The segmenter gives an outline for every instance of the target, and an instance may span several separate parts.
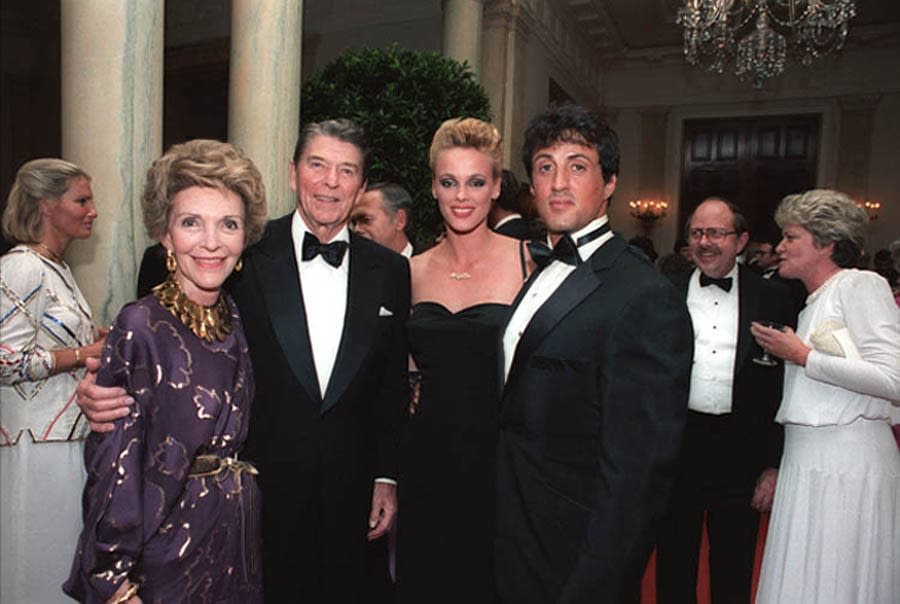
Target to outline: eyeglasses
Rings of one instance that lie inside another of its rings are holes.
[[[706,229],[698,228],[689,229],[688,234],[689,238],[693,240],[699,240],[703,237],[704,233],[709,241],[720,241],[729,235],[736,234],[737,232],[733,230],[729,231],[721,228],[715,228],[711,227]]]

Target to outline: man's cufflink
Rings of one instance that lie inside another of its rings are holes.
[[[383,306],[382,305],[379,309],[379,317],[389,317],[393,316],[393,313],[388,309]]]

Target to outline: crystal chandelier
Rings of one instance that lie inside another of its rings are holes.
[[[677,23],[684,27],[684,52],[688,62],[722,74],[727,64],[734,58],[736,75],[742,80],[752,79],[755,87],[760,89],[766,80],[783,72],[788,52],[799,55],[803,64],[808,65],[816,58],[842,47],[848,31],[848,22],[855,14],[855,0],[686,0],[686,5],[678,11]]]

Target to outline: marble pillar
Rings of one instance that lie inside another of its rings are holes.
[[[443,33],[442,52],[445,57],[455,59],[461,62],[467,62],[476,75],[480,74],[481,68],[482,46],[482,26],[483,0],[443,0]]]
[[[229,98],[229,140],[247,153],[260,170],[266,187],[269,216],[282,216],[296,206],[295,197],[289,187],[289,164],[299,132],[302,23],[302,0],[284,0],[277,2],[260,2],[256,0],[232,0],[232,17]]]
[[[519,156],[528,116],[521,105],[521,91],[525,81],[525,49],[534,24],[533,17],[518,3],[502,1],[490,3],[485,11],[484,24],[484,42],[480,82],[488,96],[493,116],[493,123],[500,129],[504,142],[504,154],[503,163],[524,178],[524,173]]]
[[[98,325],[107,324],[118,312],[123,304],[134,299],[137,269],[148,240],[143,225],[140,199],[149,163],[161,154],[162,132],[164,26],[164,0],[61,0],[61,77],[63,158],[78,164],[92,176],[92,187],[99,216],[91,239],[73,242],[67,255],[79,285],[90,305]]]

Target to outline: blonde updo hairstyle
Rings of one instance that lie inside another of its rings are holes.
[[[70,188],[73,178],[82,177],[90,181],[90,176],[79,166],[59,158],[42,158],[32,160],[22,165],[19,169],[7,200],[7,204],[2,217],[2,226],[3,234],[10,243],[35,243],[41,240],[42,233],[41,200],[57,200]]]
[[[429,151],[429,167],[434,171],[437,159],[441,152],[454,148],[471,148],[486,154],[491,160],[493,167],[493,177],[500,178],[502,171],[502,138],[496,127],[484,121],[474,118],[463,117],[445,120],[435,133]]]
[[[261,175],[251,160],[240,150],[231,144],[215,140],[197,139],[172,146],[163,156],[153,162],[148,172],[142,199],[143,218],[149,237],[158,240],[165,234],[174,198],[181,191],[193,187],[215,188],[234,192],[242,199],[245,212],[245,246],[249,246],[260,239],[264,230],[267,217],[265,190]]]
[[[813,189],[800,194],[787,195],[781,202],[775,212],[775,220],[780,228],[790,224],[801,226],[811,233],[815,245],[821,248],[833,243],[832,260],[838,267],[849,268],[856,266],[864,248],[864,233],[868,220],[867,213],[845,194],[837,191],[825,189]]]

